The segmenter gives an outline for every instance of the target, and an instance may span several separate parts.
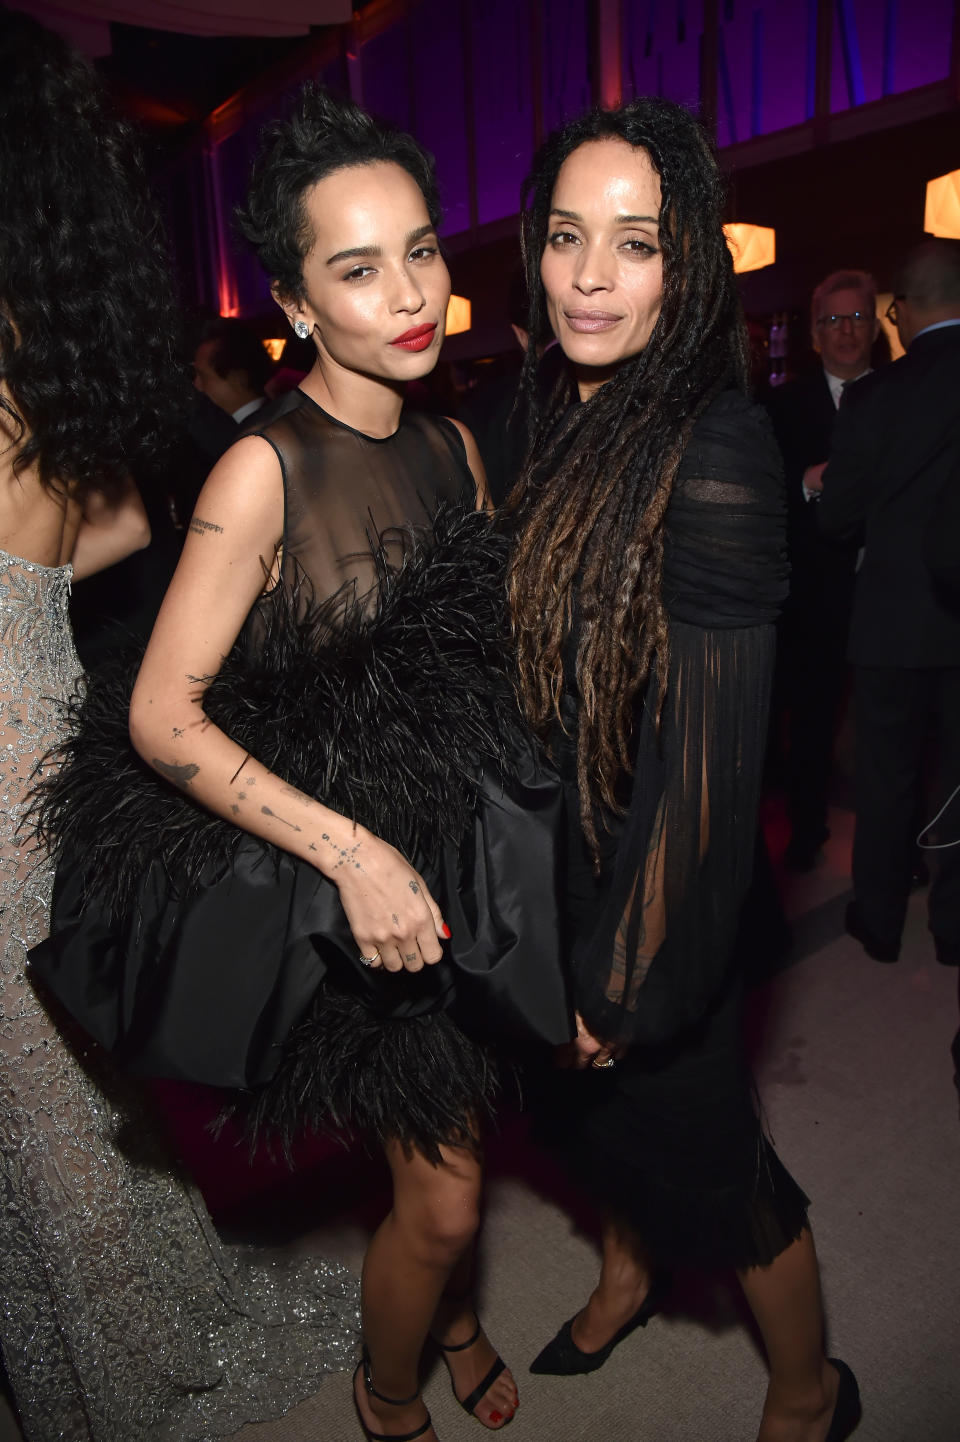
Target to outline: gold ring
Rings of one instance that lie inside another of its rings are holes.
[[[359,958],[361,964],[367,967],[373,966],[380,958],[380,954],[379,950],[376,950],[372,957],[367,958],[362,955]]]
[[[608,1069],[616,1066],[616,1062],[613,1056],[609,1056],[604,1060],[598,1060],[595,1056],[590,1065],[596,1069]]]

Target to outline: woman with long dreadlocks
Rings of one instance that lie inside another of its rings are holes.
[[[531,1370],[557,1374],[590,1372],[657,1309],[667,1264],[735,1266],[765,1341],[771,1374],[758,1437],[765,1442],[840,1442],[860,1418],[856,1382],[845,1364],[825,1358],[818,1270],[804,1197],[763,1136],[741,1047],[739,983],[729,966],[740,904],[750,877],[776,617],[785,586],[783,499],[775,444],[759,411],[747,400],[745,334],[721,220],[721,187],[712,151],[693,117],[667,101],[639,100],[615,112],[594,111],[554,134],[539,153],[528,186],[524,233],[534,343],[554,331],[569,363],[569,379],[539,416],[526,467],[509,505],[515,540],[509,586],[527,715],[551,743],[571,794],[569,926],[580,1022],[570,1061],[588,1071],[552,1097],[564,1143],[606,1210],[601,1279],[587,1304],[540,1354]],[[528,396],[536,404],[531,344],[527,365]]]

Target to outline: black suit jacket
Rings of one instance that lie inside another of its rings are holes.
[[[837,413],[822,367],[771,392],[766,402],[784,462],[788,509],[788,546],[791,569],[790,597],[786,609],[787,619],[819,629],[846,628],[853,594],[857,542],[826,537],[817,520],[818,500],[805,500],[801,480],[807,467],[827,461]]]
[[[865,556],[857,581],[849,650],[850,659],[859,665],[907,667],[960,666],[960,617],[937,598],[925,557],[926,532],[946,486],[957,486],[960,470],[960,324],[919,336],[902,359],[852,385],[838,414],[818,515],[828,535],[850,536],[865,528]]]

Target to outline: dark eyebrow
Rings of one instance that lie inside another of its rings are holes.
[[[381,258],[383,253],[381,246],[374,245],[345,249],[330,257],[326,263],[328,266],[348,259],[363,258]],[[417,241],[434,232],[434,227],[430,222],[410,232],[405,239],[404,245],[407,250]]]
[[[382,256],[382,249],[378,246],[363,246],[343,250],[330,257],[326,263],[328,266],[348,259],[359,258],[374,258]]]
[[[659,218],[655,216],[627,215],[619,215],[615,217],[615,225],[626,225],[640,223],[646,223],[659,224]],[[565,218],[579,224],[583,224],[583,219],[578,213],[555,207],[551,209],[550,215]]]
[[[410,232],[405,239],[405,247],[409,249],[412,246],[419,240],[430,234],[434,233],[434,226],[430,222]]]

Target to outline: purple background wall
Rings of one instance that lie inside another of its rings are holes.
[[[413,130],[437,158],[448,237],[470,236],[517,213],[520,188],[538,138],[591,103],[598,78],[597,52],[609,53],[611,36],[597,37],[589,0],[415,0],[408,6],[373,5],[361,14],[348,40],[350,58],[336,52],[310,71],[338,90],[349,88],[369,109]],[[656,92],[697,109],[706,93],[714,98],[718,145],[735,145],[809,123],[817,105],[818,0],[717,0],[714,74],[704,84],[704,0],[625,0],[602,11],[619,17],[617,82],[624,98]],[[206,142],[168,179],[175,234],[196,299],[223,310],[247,314],[262,311],[268,296],[257,266],[230,241],[230,213],[241,197],[260,126],[283,105],[284,92],[308,72],[300,71],[269,95],[252,99],[243,93],[208,120]],[[834,115],[950,76],[954,0],[836,0],[830,8],[829,110]],[[209,224],[211,201],[219,221]]]

